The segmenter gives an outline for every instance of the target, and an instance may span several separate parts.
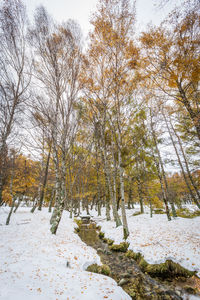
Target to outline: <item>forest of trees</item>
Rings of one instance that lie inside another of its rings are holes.
[[[163,208],[169,220],[176,215],[176,209],[186,203],[194,203],[200,210],[200,92],[199,88],[200,72],[200,2],[195,0],[183,2],[181,8],[175,8],[159,26],[149,25],[144,33],[135,32],[136,13],[134,1],[124,0],[99,0],[96,12],[90,18],[94,29],[90,32],[88,46],[84,45],[80,26],[73,19],[61,24],[54,21],[42,5],[35,10],[33,25],[29,22],[24,4],[21,0],[2,0],[0,8],[0,205],[11,205],[11,210],[7,223],[13,211],[17,209],[21,202],[26,202],[32,206],[32,212],[47,205],[52,212],[51,223],[51,232],[55,235],[64,209],[70,210],[70,217],[77,215],[84,209],[88,213],[91,208],[96,208],[100,216],[102,206],[106,207],[106,220],[114,219],[117,227],[122,225],[125,239],[129,234],[125,208],[131,208],[138,202],[142,214],[145,205],[149,205],[152,216],[154,208]]]

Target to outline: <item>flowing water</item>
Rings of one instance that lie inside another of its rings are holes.
[[[97,250],[98,253],[101,258],[102,264],[106,264],[110,268],[111,272],[110,276],[130,295],[132,299],[136,299],[140,300],[145,299],[165,300],[170,299],[189,299],[189,296],[185,294],[185,291],[179,286],[170,285],[154,279],[148,275],[143,273],[138,265],[135,260],[126,257],[124,253],[120,252],[111,251],[106,243],[105,243],[99,238],[95,222],[87,222],[83,222],[83,223],[79,228],[80,231],[78,233],[83,242]]]

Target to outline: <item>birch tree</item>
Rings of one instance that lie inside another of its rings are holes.
[[[0,206],[2,202],[2,193],[5,168],[6,168],[5,161],[8,146],[8,142],[14,132],[17,123],[20,123],[22,112],[25,108],[25,104],[28,98],[28,91],[31,75],[31,65],[28,61],[27,54],[27,44],[26,40],[27,26],[27,20],[25,7],[20,0],[11,0],[7,1],[2,1],[0,5],[0,41],[1,39],[0,48]]]

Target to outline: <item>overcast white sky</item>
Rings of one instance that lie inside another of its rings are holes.
[[[45,6],[50,14],[58,21],[65,21],[69,19],[69,18],[74,19],[79,23],[82,29],[84,36],[86,36],[90,28],[89,20],[92,12],[95,10],[98,0],[22,0],[26,4],[29,15],[33,15],[34,9],[41,4]],[[182,0],[171,0],[172,5],[167,5],[161,10],[156,10],[154,4],[161,0],[137,0],[137,17],[138,23],[137,27],[143,29],[146,24],[151,21],[155,24],[157,24],[166,16],[173,6],[182,2]]]

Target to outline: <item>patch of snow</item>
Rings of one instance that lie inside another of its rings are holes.
[[[64,212],[61,222],[56,235],[51,235],[49,221],[50,215],[45,207],[42,211],[37,211],[33,214],[30,213],[30,208],[25,207],[19,208],[17,212],[12,215],[10,225],[8,226],[4,225],[9,211],[9,207],[0,208],[0,222],[2,225],[0,228],[1,235],[0,242],[0,300],[64,300],[95,300],[93,299],[104,300],[107,298],[110,300],[129,300],[131,299],[114,280],[106,276],[84,271],[86,265],[90,262],[100,264],[100,258],[97,253],[93,248],[86,246],[74,232],[75,223],[69,217],[69,212]],[[16,224],[26,223],[21,226]],[[68,261],[69,267],[66,266]]]
[[[144,214],[133,216],[134,211],[138,211],[137,205],[135,209],[127,210],[127,218],[130,234],[127,241],[130,243],[129,248],[135,252],[139,252],[143,254],[146,261],[152,264],[165,262],[168,258],[178,263],[187,269],[197,271],[197,274],[200,278],[200,217],[196,217],[192,219],[182,218],[178,218],[168,221],[165,214],[157,214],[150,218],[149,214]],[[105,237],[113,239],[116,244],[123,242],[123,233],[122,226],[116,228],[114,221],[107,221],[101,218],[102,216],[98,217],[96,212],[95,219],[101,227],[101,231],[105,233]],[[105,215],[104,211],[101,215]],[[193,207],[189,209],[193,210]]]

